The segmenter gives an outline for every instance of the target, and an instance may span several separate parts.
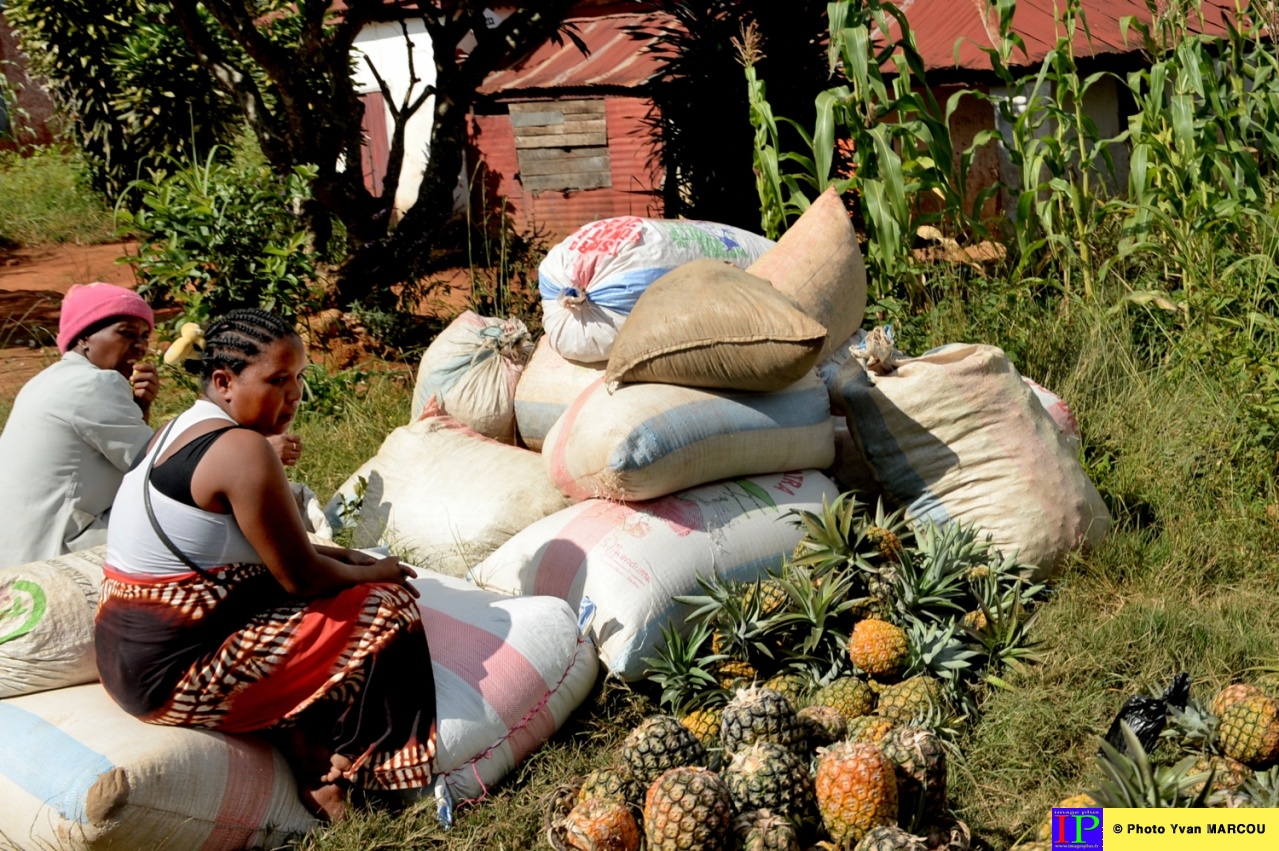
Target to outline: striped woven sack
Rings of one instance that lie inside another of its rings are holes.
[[[793,470],[826,468],[834,459],[834,441],[826,386],[812,373],[775,394],[717,391],[666,384],[627,384],[610,395],[602,381],[584,390],[547,435],[542,454],[551,480],[571,499],[647,500],[723,479]]]
[[[745,478],[699,487],[647,502],[625,503],[601,499],[587,500],[540,521],[514,537],[468,574],[473,582],[509,594],[538,594],[562,598],[576,608],[588,597],[596,609],[589,632],[611,674],[629,680],[639,679],[645,668],[644,658],[655,654],[663,626],[679,617],[686,607],[671,601],[674,595],[699,594],[698,576],[752,581],[778,569],[784,556],[790,555],[803,533],[788,513],[797,510],[821,512],[823,500],[832,500],[839,492],[827,478],[811,470]]]
[[[514,407],[518,433],[521,442],[529,449],[540,452],[546,436],[554,424],[585,388],[603,376],[605,364],[583,365],[563,358],[550,345],[548,337],[542,336],[516,387]]]

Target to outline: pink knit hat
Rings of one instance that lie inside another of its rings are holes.
[[[103,282],[96,282],[85,285],[73,285],[62,300],[57,343],[59,350],[64,353],[86,330],[103,320],[115,317],[135,317],[144,320],[150,328],[154,329],[154,315],[151,307],[136,293],[126,288]]]

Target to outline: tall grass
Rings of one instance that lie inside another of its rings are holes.
[[[0,248],[60,243],[93,244],[113,239],[112,215],[104,200],[89,188],[87,173],[79,156],[60,147],[32,148],[26,157],[15,151],[0,151]]]

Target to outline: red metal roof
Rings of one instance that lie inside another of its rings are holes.
[[[507,68],[490,74],[479,89],[481,94],[489,95],[519,91],[604,86],[636,88],[660,71],[659,58],[647,49],[649,43],[633,38],[625,28],[631,26],[644,26],[649,31],[670,21],[669,17],[654,12],[607,15],[567,19],[576,26],[575,33],[591,52],[585,57],[571,39],[565,37],[559,45],[547,41],[527,56]]]
[[[998,41],[998,17],[985,0],[899,0],[899,6],[905,13],[927,69],[961,69],[990,71],[990,60],[978,47],[993,47]],[[1075,55],[1080,58],[1104,54],[1131,53],[1140,48],[1140,36],[1130,29],[1126,42],[1121,33],[1119,19],[1129,16],[1149,23],[1150,15],[1144,0],[1082,0],[1081,6],[1092,39],[1080,27],[1076,34]],[[1014,66],[1039,65],[1055,44],[1060,26],[1057,20],[1062,2],[1058,0],[1018,0],[1011,27],[1023,38],[1029,56],[1015,49],[1011,61]],[[1234,14],[1234,0],[1203,0],[1204,27],[1200,28],[1197,21],[1191,29],[1216,34],[1225,33],[1224,19]],[[889,34],[895,38],[899,33],[895,20]]]

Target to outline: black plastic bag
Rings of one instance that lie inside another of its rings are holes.
[[[1168,708],[1185,710],[1190,694],[1190,679],[1188,673],[1182,672],[1176,676],[1171,684],[1160,697],[1141,695],[1128,698],[1112,722],[1104,739],[1121,753],[1127,753],[1127,747],[1122,731],[1122,724],[1127,724],[1147,752],[1153,749],[1166,725]]]

